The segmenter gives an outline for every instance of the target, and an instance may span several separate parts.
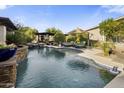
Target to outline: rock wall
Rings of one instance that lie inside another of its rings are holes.
[[[0,62],[0,88],[5,88],[14,87],[15,86],[16,78],[16,71],[17,73],[16,68],[16,57],[14,57],[6,61],[2,62]]]
[[[21,62],[22,61],[27,57],[28,51],[28,47],[27,46],[23,46],[23,47],[18,48],[15,56],[12,58],[6,61],[2,62],[0,62],[0,88],[4,88],[15,87],[16,80],[17,68],[16,70],[17,62]]]
[[[17,63],[21,62],[22,61],[27,57],[28,51],[28,46],[25,46],[18,48],[16,53],[16,57]]]

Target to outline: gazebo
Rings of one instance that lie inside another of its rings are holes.
[[[38,37],[38,42],[43,42],[44,43],[49,42],[53,42],[54,41],[53,38],[54,34],[47,32],[42,32],[40,33],[36,33],[36,34]]]

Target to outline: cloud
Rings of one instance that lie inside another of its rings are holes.
[[[100,6],[105,9],[106,9],[107,12],[111,13],[115,13],[124,14],[124,5],[102,5],[104,6]]]
[[[13,7],[9,5],[0,5],[0,10],[4,10],[10,7]]]

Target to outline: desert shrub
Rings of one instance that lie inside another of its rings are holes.
[[[99,42],[93,42],[93,47],[98,48],[102,47],[101,46],[101,43]]]
[[[109,54],[110,47],[111,49],[115,49],[115,46],[113,42],[102,42],[101,45],[101,47],[103,51],[105,56],[108,56]]]
[[[37,33],[37,30],[29,27],[21,27],[21,28],[15,31],[14,30],[14,34],[10,33],[9,34],[8,32],[6,37],[8,42],[14,43],[17,44],[25,44],[33,41],[36,37],[35,33]]]

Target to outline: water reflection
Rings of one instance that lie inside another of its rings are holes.
[[[108,71],[101,69],[99,69],[99,72],[100,76],[104,82],[105,83],[107,83],[115,77],[117,75],[113,75],[108,72]]]
[[[65,57],[65,53],[55,50],[57,49],[47,48],[38,48],[40,49],[36,49],[38,50],[38,54],[40,54],[44,57],[48,58],[49,57],[54,57],[58,59],[63,58]]]
[[[63,48],[61,49],[57,49],[57,50],[66,54],[72,54],[70,55],[74,54],[72,55],[76,54],[81,53],[83,52],[81,50],[69,49]]]
[[[16,82],[16,86],[18,86],[18,84],[22,82],[26,73],[28,66],[28,58],[26,58],[23,62],[19,63],[19,64],[17,68],[17,76],[19,76]],[[21,70],[20,71],[20,69],[21,69]]]

